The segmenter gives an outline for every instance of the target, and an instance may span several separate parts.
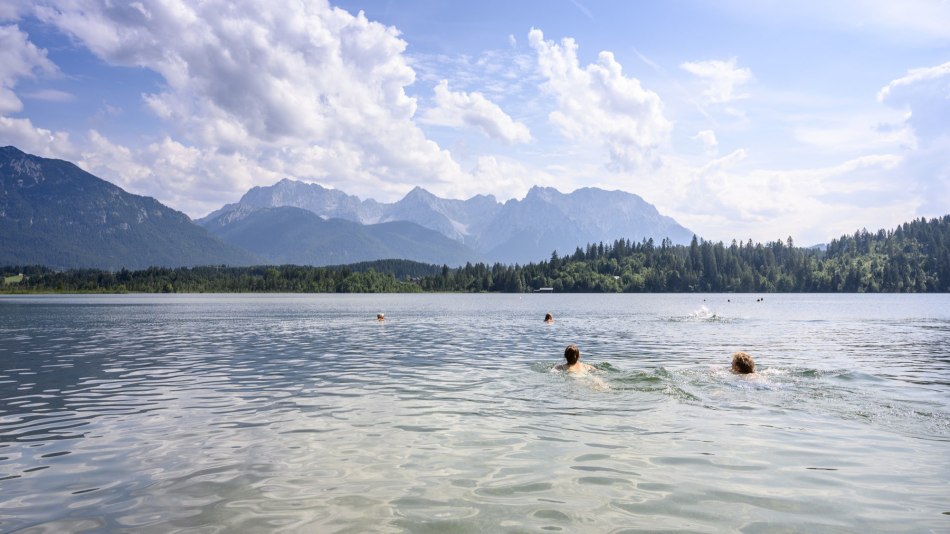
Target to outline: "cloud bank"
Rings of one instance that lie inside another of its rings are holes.
[[[173,131],[166,141],[198,153],[190,166],[174,165],[139,181],[147,193],[169,201],[168,191],[184,190],[196,177],[234,170],[231,166],[200,163],[235,158],[264,165],[268,175],[291,174],[362,193],[403,191],[420,182],[447,186],[465,176],[450,154],[428,138],[413,120],[417,104],[404,90],[416,77],[404,54],[406,45],[396,30],[330,6],[326,1],[284,3],[276,10],[269,1],[242,1],[113,3],[79,0],[70,2],[42,3],[35,7],[36,16],[67,34],[110,65],[144,67],[162,75],[168,89],[158,93],[141,95],[147,107]],[[2,81],[17,78],[39,67],[53,68],[36,60],[41,53],[8,26],[4,34],[13,43],[17,61],[3,61]],[[133,156],[95,165],[96,158],[86,158],[90,166],[110,177],[141,174],[129,161],[150,161],[151,145],[131,152]],[[262,178],[232,172],[223,187],[236,197]],[[527,134],[515,124],[502,124],[496,118],[481,125],[519,141]],[[192,212],[213,210],[214,204],[190,204],[183,196],[177,206]],[[5,110],[16,110],[17,100],[6,90],[2,92]],[[92,145],[101,149],[108,140],[89,134]],[[476,109],[488,109],[485,104],[475,98]],[[122,152],[126,148],[118,145],[111,152]]]
[[[593,141],[601,143],[607,150],[612,170],[629,170],[654,159],[658,149],[668,141],[673,124],[664,117],[662,101],[656,93],[643,88],[637,79],[624,76],[620,65],[610,51],[600,51],[597,62],[581,68],[577,54],[577,45],[573,39],[565,38],[560,44],[545,40],[541,29],[532,29],[529,33],[529,42],[537,54],[538,68],[546,80],[543,87],[556,98],[558,108],[549,114],[549,120],[567,138],[578,141]]]
[[[895,79],[879,90],[877,97],[878,102],[884,102],[894,89],[906,86],[910,86],[925,81],[934,80],[950,76],[950,62],[935,66],[931,67],[910,69],[905,76]],[[946,97],[950,98],[950,92],[949,90]],[[950,83],[946,86],[950,90]]]
[[[749,82],[752,78],[751,70],[747,68],[736,68],[737,58],[732,58],[726,61],[714,60],[682,63],[681,68],[701,79],[706,85],[703,94],[705,104],[722,104],[748,97],[748,94],[736,92],[739,87]]]
[[[434,89],[436,107],[428,110],[422,117],[423,122],[440,126],[461,127],[466,126],[476,128],[490,138],[498,139],[510,144],[530,142],[531,136],[528,127],[523,123],[515,121],[498,106],[477,92],[467,93],[449,91],[447,80],[442,80]]]
[[[17,25],[0,25],[0,114],[7,114],[20,111],[24,105],[13,90],[18,80],[25,77],[33,77],[38,74],[49,74],[57,71],[56,66],[48,59],[45,51],[38,49],[20,29]]]

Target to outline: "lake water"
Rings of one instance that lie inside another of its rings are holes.
[[[17,296],[0,298],[0,532],[52,532],[691,532],[950,532],[950,295],[763,295],[688,295],[211,295]],[[588,379],[550,371],[570,342],[580,345],[583,360],[601,369]],[[731,352],[751,352],[760,370],[742,377],[727,372]],[[555,324],[542,324],[546,311],[555,314]]]

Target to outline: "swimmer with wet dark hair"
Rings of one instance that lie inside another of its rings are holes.
[[[378,313],[376,317],[377,319],[377,321],[381,322],[385,321],[385,317],[383,313]]]
[[[545,316],[544,321],[546,323],[553,323],[554,321],[553,315],[551,313],[547,313]]]
[[[572,344],[567,346],[564,352],[564,356],[567,363],[555,366],[555,370],[562,370],[571,373],[575,373],[582,374],[595,369],[593,366],[580,362],[580,351],[576,344]]]
[[[755,363],[752,357],[748,354],[744,352],[737,352],[733,354],[731,366],[731,371],[735,374],[751,374],[755,373]]]

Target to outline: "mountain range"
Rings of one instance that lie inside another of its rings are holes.
[[[502,204],[491,195],[478,195],[466,200],[443,199],[417,186],[396,203],[383,203],[370,199],[366,200],[315,184],[285,179],[272,186],[252,188],[236,203],[227,205],[196,222],[227,241],[238,245],[240,231],[227,229],[255,213],[259,222],[269,216],[276,216],[276,212],[257,213],[275,208],[292,207],[306,210],[326,220],[341,219],[365,225],[405,221],[433,230],[471,249],[474,255],[489,262],[516,263],[536,262],[548,258],[553,251],[572,253],[578,246],[624,238],[634,241],[651,238],[657,241],[668,238],[675,244],[687,244],[694,234],[669,217],[664,216],[638,195],[587,187],[565,195],[552,188],[532,187],[523,200],[510,200]]]
[[[563,255],[587,244],[624,238],[632,240],[670,238],[673,243],[687,243],[693,234],[635,194],[584,187],[567,195],[552,188],[533,187],[523,199],[500,203],[491,195],[479,195],[466,200],[442,199],[417,186],[394,204],[361,198],[315,184],[286,179],[271,186],[251,188],[236,204],[229,204],[195,221],[149,197],[134,195],[65,161],[38,157],[8,146],[0,149],[0,265],[38,264],[58,268],[138,269],[153,266],[284,264],[329,265],[394,258],[454,266],[477,261],[520,263],[543,261],[555,250]]]

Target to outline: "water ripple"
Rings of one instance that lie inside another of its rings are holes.
[[[144,296],[0,298],[0,531],[208,531],[629,531],[642,530],[727,531],[764,529],[902,531],[943,529],[950,434],[950,307],[945,296],[771,296],[763,303],[749,296],[564,295]],[[598,370],[586,378],[550,371],[572,341]],[[748,378],[728,373],[728,356],[738,349],[754,353],[760,372]],[[558,318],[553,326],[540,323],[549,310]],[[391,318],[381,324],[373,319],[379,310]]]

